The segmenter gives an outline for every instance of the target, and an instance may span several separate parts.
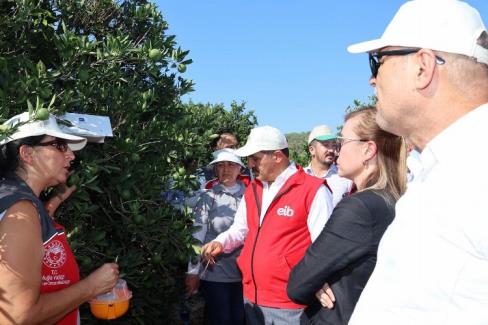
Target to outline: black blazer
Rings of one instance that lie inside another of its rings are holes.
[[[376,262],[378,244],[385,230],[394,218],[394,200],[384,191],[366,190],[345,198],[341,200],[333,211],[331,216],[320,235],[309,248],[303,258],[291,271],[287,288],[287,292],[291,300],[297,303],[308,305],[301,319],[301,324],[347,324],[361,293],[374,269]],[[330,310],[322,307],[315,294],[325,282],[329,282],[336,299],[334,308]]]

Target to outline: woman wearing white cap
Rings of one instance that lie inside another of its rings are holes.
[[[86,143],[86,139],[64,133],[59,128],[53,114],[44,120],[32,118],[27,112],[12,118],[2,126],[0,139],[0,324],[54,324],[72,325],[79,324],[78,306],[93,297],[108,291],[115,286],[118,276],[118,265],[111,263],[105,264],[84,279],[80,281],[77,263],[68,244],[64,228],[55,222],[39,198],[40,193],[49,187],[64,185],[69,175],[70,164],[75,157],[73,151],[82,149]],[[75,188],[71,187],[63,194],[61,200],[57,197],[47,203],[52,204],[51,213]]]
[[[241,274],[236,263],[236,259],[239,254],[240,248],[230,253],[221,255],[216,259],[216,263],[212,265],[198,263],[194,265],[190,263],[186,280],[187,294],[190,295],[200,287],[206,302],[206,310],[207,324],[231,324],[235,325],[244,324],[244,312]],[[233,223],[236,211],[246,186],[237,178],[241,170],[244,166],[239,157],[235,155],[233,149],[222,149],[213,153],[214,159],[209,165],[214,167],[219,182],[210,190],[202,193],[195,208],[195,226],[201,226],[194,235],[203,245],[215,239],[217,235],[227,230]]]

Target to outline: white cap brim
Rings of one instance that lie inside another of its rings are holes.
[[[369,52],[380,49],[387,46],[392,46],[392,44],[388,44],[388,42],[383,39],[379,39],[371,40],[358,43],[348,46],[347,51],[350,53],[362,53]]]
[[[73,151],[77,151],[82,149],[86,146],[87,142],[87,139],[85,138],[65,133],[61,133],[53,131],[48,131],[44,134],[51,136],[62,139],[66,140],[68,143],[69,148]]]
[[[260,151],[260,149],[258,149],[253,146],[246,145],[238,149],[235,152],[234,151],[235,155],[242,157],[247,157],[252,155]]]

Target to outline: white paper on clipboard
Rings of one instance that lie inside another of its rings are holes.
[[[58,118],[61,120],[69,121],[73,126],[68,126],[58,123],[63,131],[67,133],[87,138],[88,142],[103,143],[106,136],[107,137],[113,137],[111,122],[108,116],[104,116],[73,113],[68,113]]]

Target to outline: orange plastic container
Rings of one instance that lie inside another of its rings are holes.
[[[111,292],[98,296],[94,299],[90,301],[90,309],[92,314],[97,318],[101,319],[110,320],[115,319],[122,316],[128,311],[129,305],[129,301],[132,297],[132,292],[128,289],[126,281],[122,279],[119,279],[116,285]]]

